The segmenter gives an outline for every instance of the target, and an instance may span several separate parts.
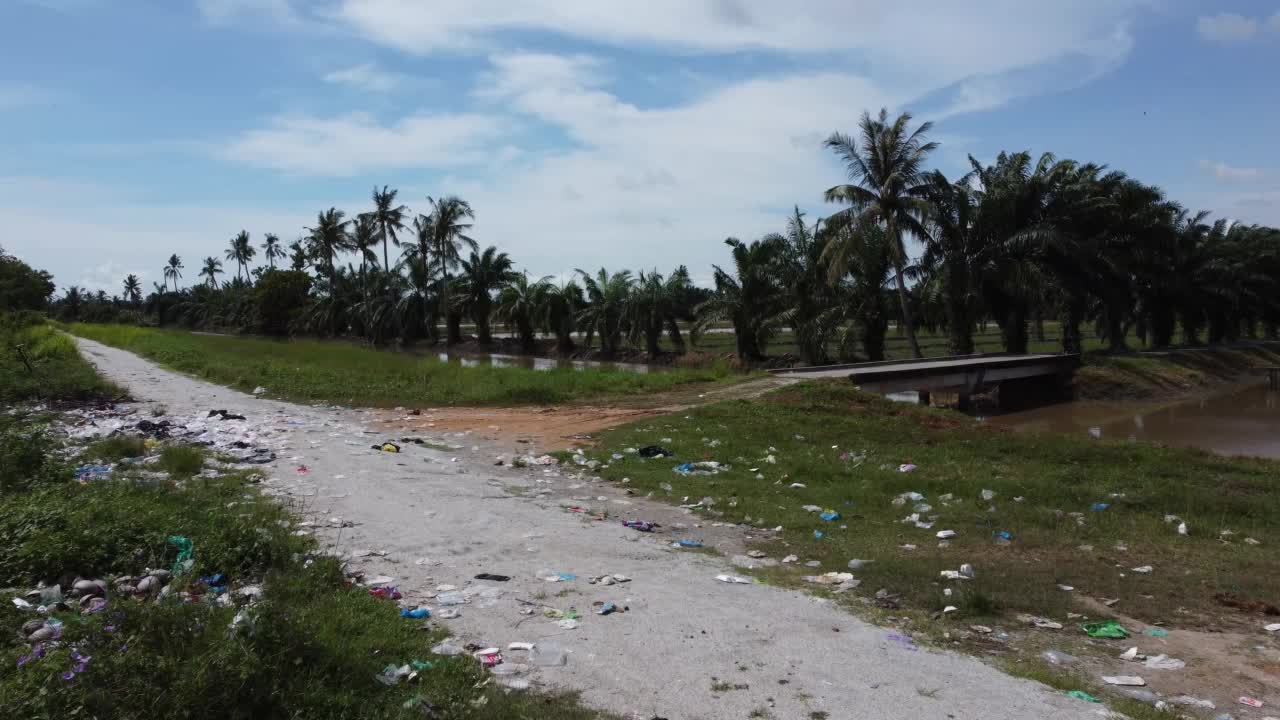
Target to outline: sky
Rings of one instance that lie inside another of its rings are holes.
[[[729,261],[723,239],[780,231],[793,205],[815,220],[833,211],[821,194],[847,177],[822,141],[833,131],[853,131],[862,112],[884,108],[934,122],[934,166],[955,178],[967,169],[969,155],[988,162],[1001,150],[1027,150],[1105,164],[1162,187],[1181,204],[1240,221],[1280,225],[1280,83],[1280,0],[1197,2],[1190,0],[789,0],[182,0],[0,0],[0,226],[0,247],[53,274],[60,290],[72,284],[116,294],[126,273],[138,274],[149,291],[171,252],[184,258],[186,284],[195,280],[202,257],[222,255],[230,238],[244,228],[258,245],[266,232],[292,242],[327,207],[366,212],[372,187],[390,184],[413,211],[426,209],[428,196],[460,195],[476,209],[475,239],[509,252],[519,267],[537,276],[603,268],[669,271],[683,263],[705,284],[714,264]]]

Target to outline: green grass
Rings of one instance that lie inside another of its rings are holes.
[[[207,452],[201,448],[185,445],[169,445],[162,448],[157,466],[174,477],[189,477],[198,473],[202,470]]]
[[[91,444],[84,453],[85,458],[105,462],[117,462],[124,459],[142,457],[146,452],[145,440],[142,436],[118,435]]]
[[[76,402],[91,401],[120,396],[120,390],[99,378],[93,368],[78,355],[73,341],[45,324],[30,324],[34,319],[0,314],[0,402],[8,403],[26,400],[52,400]],[[21,360],[25,356],[27,364]]]
[[[1255,367],[1280,365],[1280,345],[1273,344],[1268,346],[1180,349],[1158,354],[1113,356],[1099,353],[1085,355],[1085,365],[1076,372],[1075,381],[1077,396],[1082,399],[1130,399],[1143,400],[1179,394],[1210,384],[1237,380]]]
[[[265,339],[202,335],[129,326],[76,324],[70,328],[75,334],[134,352],[171,368],[246,391],[265,386],[270,396],[299,401],[378,406],[395,406],[421,404],[492,405],[538,404],[655,393],[692,383],[729,380],[731,372],[725,367],[639,374],[611,368],[536,370],[515,368],[468,367],[402,353],[310,340],[274,341]]]
[[[649,460],[630,454],[600,472],[608,480],[630,479],[628,487],[674,503],[713,497],[707,517],[785,530],[760,546],[776,558],[789,554],[822,561],[822,571],[844,570],[851,558],[874,561],[857,572],[864,585],[845,599],[887,588],[906,607],[930,612],[955,604],[964,619],[1028,611],[1064,621],[1076,595],[1121,599],[1117,610],[1141,619],[1190,626],[1216,624],[1222,611],[1212,596],[1222,591],[1260,600],[1280,595],[1280,576],[1273,572],[1270,549],[1280,540],[1280,507],[1270,500],[1280,485],[1280,462],[1219,458],[1205,453],[1061,436],[1005,433],[951,412],[897,404],[857,392],[842,383],[804,383],[752,400],[714,404],[673,416],[630,424],[602,433],[598,450],[589,454],[608,464],[609,454],[671,438],[676,458]],[[894,497],[909,490],[924,494],[938,520],[928,531],[900,521],[914,509],[893,504]],[[718,460],[732,467],[719,475],[683,477],[672,470],[679,462]],[[944,598],[939,571],[957,569],[962,562],[975,565],[977,580],[948,583],[955,595]],[[793,582],[810,569],[784,565],[763,574],[772,581]],[[838,522],[823,522],[803,505],[834,509],[844,517]],[[1163,516],[1177,514],[1190,525],[1191,536],[1179,536]],[[936,531],[956,530],[951,546],[939,549]],[[1012,544],[996,544],[994,532],[1011,532]],[[1134,574],[1130,568],[1152,564],[1152,574]],[[1236,533],[1228,544],[1218,539],[1224,528]],[[984,488],[997,493],[990,503],[979,499]],[[918,465],[913,473],[898,472],[904,462]],[[1097,502],[1111,503],[1106,511],[1090,511]],[[675,487],[671,496],[659,489],[662,482]],[[1241,542],[1247,536],[1262,542],[1256,547]],[[1059,583],[1076,587],[1074,593],[1058,590]],[[840,459],[847,452],[866,459]]]

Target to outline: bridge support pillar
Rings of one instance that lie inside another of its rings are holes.
[[[918,404],[922,406],[930,406],[931,402],[931,394],[929,391],[921,390],[918,393]]]

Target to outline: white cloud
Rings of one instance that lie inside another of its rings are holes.
[[[349,176],[373,170],[405,168],[454,167],[480,162],[509,130],[508,123],[494,115],[421,113],[409,116],[391,125],[383,125],[369,114],[357,112],[330,118],[321,118],[305,115],[282,116],[274,119],[269,127],[247,131],[221,149],[220,154],[229,160],[300,175]]]
[[[862,53],[883,70],[917,75],[940,72],[957,77],[996,72],[1073,53],[1109,53],[1113,29],[1146,4],[1144,0],[1082,0],[1071,3],[1046,3],[1004,0],[958,3],[948,0],[928,0],[912,3],[891,3],[880,0],[797,0],[785,3],[768,0],[652,0],[640,4],[626,0],[545,0],[522,3],[496,0],[341,0],[334,16],[371,39],[418,55],[442,49],[493,47],[498,33],[515,30],[552,32],[609,45],[673,48],[687,51],[720,52],[760,49],[800,54],[839,52]]]
[[[1228,182],[1252,182],[1261,179],[1264,175],[1263,171],[1257,168],[1232,166],[1220,161],[1200,160],[1201,169],[1219,181]]]
[[[325,82],[349,87],[357,90],[375,92],[389,92],[395,90],[401,85],[403,78],[400,74],[380,69],[375,63],[365,63],[327,73],[323,78]]]
[[[1266,27],[1269,32],[1280,33],[1280,10],[1278,10],[1266,21]]]
[[[1227,44],[1249,40],[1256,36],[1259,30],[1259,23],[1256,19],[1233,13],[1222,13],[1214,16],[1202,16],[1197,19],[1197,30],[1201,37],[1212,42]]]

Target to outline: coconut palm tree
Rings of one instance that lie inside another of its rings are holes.
[[[223,274],[222,263],[214,257],[210,256],[205,258],[203,267],[198,276],[206,277],[205,284],[211,289],[215,289],[218,287],[216,279],[217,275]]]
[[[461,262],[461,248],[468,247],[473,253],[479,250],[479,244],[465,233],[473,226],[467,220],[474,219],[474,213],[469,203],[455,196],[448,196],[437,199],[427,196],[431,211],[428,216],[430,223],[430,249],[438,264],[441,277],[440,307],[449,318],[446,343],[453,344],[461,340],[460,324],[452,301],[453,285],[448,270]]]
[[[366,270],[368,263],[376,263],[376,253],[372,250],[378,241],[378,228],[374,217],[372,213],[360,215],[356,218],[351,235],[351,243],[354,250],[360,258],[360,279],[362,299],[367,302],[368,296],[366,278]]]
[[[400,243],[396,233],[406,230],[405,220],[409,211],[406,206],[394,204],[398,191],[384,186],[380,192],[375,186],[372,193],[372,199],[374,203],[374,210],[367,214],[376,229],[378,240],[382,242],[384,259],[383,268],[389,270],[388,242],[398,247]]]
[[[335,260],[338,254],[350,250],[353,246],[348,231],[350,221],[345,219],[345,212],[332,207],[318,214],[316,226],[307,228],[309,234],[306,239],[308,256],[317,263],[320,270],[329,280],[331,292],[336,285],[337,273]]]
[[[579,268],[576,272],[581,275],[586,303],[579,313],[579,320],[599,333],[601,341],[601,354],[607,358],[615,356],[619,349],[626,314],[634,281],[630,271],[621,271],[611,274],[602,267],[594,277]]]
[[[530,283],[527,273],[511,274],[499,294],[495,314],[500,320],[515,330],[523,353],[531,354],[536,351],[535,323],[543,311],[550,277],[544,277]]]
[[[170,257],[166,266],[164,267],[163,274],[166,281],[172,278],[174,285],[174,291],[178,292],[178,286],[177,281],[182,277],[181,272],[183,265],[179,256],[173,253]]]
[[[284,259],[287,255],[281,244],[279,237],[271,233],[266,233],[264,237],[262,248],[264,255],[268,262],[270,269],[275,269],[275,261],[278,259]]]
[[[850,135],[834,132],[825,143],[845,164],[851,183],[832,187],[825,192],[826,201],[850,205],[848,212],[858,223],[884,225],[890,241],[896,275],[895,279],[903,324],[914,358],[922,357],[908,300],[904,276],[907,260],[903,236],[905,232],[922,238],[925,234],[920,220],[927,211],[927,185],[924,163],[929,154],[937,148],[937,143],[925,141],[933,123],[925,122],[913,131],[908,130],[913,116],[904,112],[891,122],[886,108],[882,109],[877,119],[864,112],[859,124],[860,144]],[[837,252],[829,258],[834,278],[843,275],[844,262]]]
[[[126,299],[135,306],[141,302],[142,294],[140,280],[135,274],[128,274],[123,283],[123,289]]]
[[[256,253],[255,248],[251,245],[249,232],[243,230],[230,240],[229,246],[224,255],[226,259],[237,263],[237,279],[241,278],[243,269]]]
[[[780,282],[780,259],[786,251],[786,244],[779,237],[767,237],[747,244],[735,238],[727,238],[724,243],[730,247],[734,265],[732,274],[713,264],[715,293],[697,309],[697,327],[701,332],[712,323],[727,320],[733,324],[738,357],[745,361],[762,361],[767,343],[781,323],[780,314],[785,304],[784,291]]]
[[[461,303],[476,325],[478,341],[482,344],[491,344],[490,319],[493,303],[493,293],[511,280],[514,275],[512,271],[513,263],[507,253],[497,251],[496,247],[490,246],[481,253],[472,252],[469,259],[463,260],[461,278],[465,292]]]

